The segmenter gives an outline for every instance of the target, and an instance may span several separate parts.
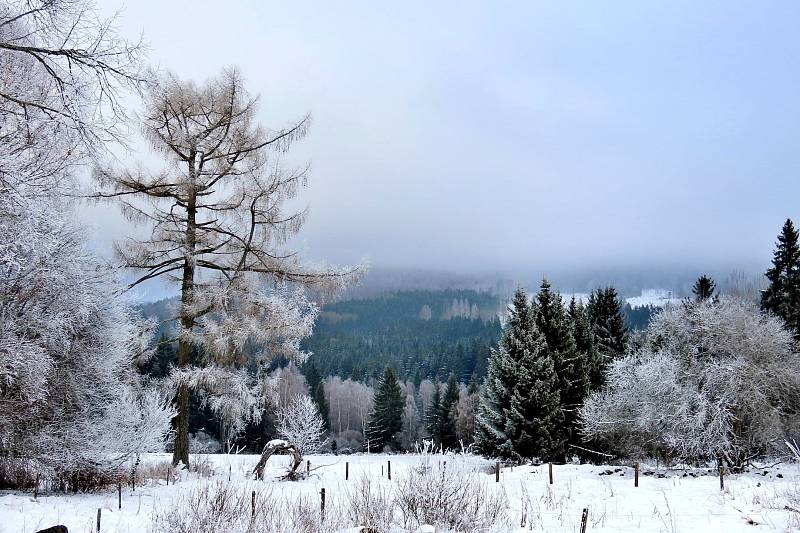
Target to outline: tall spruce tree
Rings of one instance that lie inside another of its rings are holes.
[[[563,422],[552,437],[557,449],[565,451],[567,443],[573,443],[578,440],[578,411],[588,393],[589,373],[587,353],[579,351],[573,335],[572,327],[560,294],[552,291],[548,280],[543,280],[537,297],[536,316],[536,323],[545,340],[546,356],[552,359],[557,379],[557,384],[560,396],[560,406],[563,412]]]
[[[476,425],[475,442],[477,450],[486,456],[499,457],[514,457],[512,438],[507,432],[508,414],[511,408],[512,397],[520,376],[520,364],[528,352],[540,349],[540,336],[536,328],[534,311],[528,302],[524,288],[518,288],[509,309],[509,316],[505,324],[502,337],[497,348],[492,350],[488,365],[488,370],[480,396]]]
[[[438,445],[441,443],[441,403],[442,398],[441,393],[441,388],[438,380],[436,380],[433,393],[426,413],[425,414],[425,424],[426,430],[430,438]]]
[[[524,350],[518,369],[518,380],[514,387],[508,412],[505,430],[512,444],[511,453],[516,458],[529,459],[537,457],[546,460],[561,460],[564,455],[564,442],[561,429],[564,422],[564,414],[560,404],[559,381],[553,360],[549,355],[544,337],[533,324],[528,347]]]
[[[445,449],[455,449],[458,445],[458,439],[456,435],[456,414],[455,409],[459,399],[459,385],[455,374],[451,373],[448,379],[447,385],[440,401],[439,432],[440,442]]]
[[[800,337],[800,245],[798,245],[798,233],[791,220],[787,219],[778,238],[772,261],[772,267],[767,270],[766,275],[770,285],[762,292],[761,301],[761,308],[782,318],[789,329],[793,331],[795,338]]]
[[[590,390],[598,390],[605,381],[605,372],[610,362],[624,354],[627,348],[628,334],[622,310],[622,303],[613,287],[609,286],[595,290],[591,294],[587,306],[587,312],[591,326],[593,339],[597,355],[593,365],[589,369]]]
[[[697,279],[692,289],[695,300],[699,302],[714,298],[716,287],[714,280],[710,277],[704,274]]]
[[[387,366],[377,388],[374,399],[373,408],[369,421],[367,430],[368,450],[380,452],[388,446],[392,450],[398,449],[397,435],[402,429],[402,418],[404,403],[397,378],[393,369]]]

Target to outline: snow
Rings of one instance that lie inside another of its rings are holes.
[[[493,463],[476,457],[429,455],[431,462],[447,461],[447,468],[480,468],[480,475],[490,490],[503,492],[507,496],[510,518],[515,526],[509,531],[523,531],[519,527],[523,510],[527,513],[527,527],[541,531],[578,531],[583,508],[588,508],[588,532],[696,531],[732,533],[750,531],[790,531],[798,525],[797,514],[783,508],[796,500],[787,499],[788,494],[797,494],[800,481],[800,466],[782,464],[766,470],[757,469],[745,474],[725,476],[725,491],[720,491],[717,472],[692,471],[693,477],[683,470],[658,471],[666,475],[662,478],[646,474],[656,469],[643,465],[638,488],[634,487],[632,468],[584,465],[554,465],[554,485],[549,485],[547,465],[502,468],[500,483],[494,483]],[[247,491],[269,482],[284,495],[318,498],[319,489],[326,488],[328,503],[342,497],[361,475],[368,476],[387,488],[397,483],[408,469],[424,460],[420,455],[315,455],[307,456],[314,470],[311,478],[300,482],[275,481],[275,477],[290,460],[289,456],[271,457],[263,482],[252,481],[250,473],[258,459],[257,455],[223,455],[191,456],[213,466],[214,475],[202,478],[196,473],[180,472],[178,483],[167,485],[164,479],[134,490],[123,488],[122,510],[117,509],[116,489],[90,494],[59,494],[41,495],[35,500],[31,493],[0,492],[0,533],[28,533],[57,524],[65,524],[71,533],[89,533],[94,531],[98,508],[102,509],[101,532],[129,533],[148,530],[152,510],[166,508],[181,494],[192,488],[229,479]],[[171,458],[165,454],[151,454],[143,462],[153,464],[164,463]],[[393,480],[384,477],[387,461],[391,461]],[[349,462],[349,481],[345,481],[345,462]],[[755,530],[749,519],[759,524]]]
[[[665,307],[666,305],[679,304],[683,299],[674,297],[673,292],[665,289],[646,289],[641,291],[640,296],[629,297],[625,298],[625,302],[629,304],[633,308],[649,306],[658,307]]]

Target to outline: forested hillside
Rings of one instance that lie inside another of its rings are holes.
[[[303,342],[303,347],[313,353],[306,364],[315,366],[322,375],[337,375],[367,382],[371,377],[379,377],[388,363],[396,368],[401,379],[418,382],[425,378],[439,377],[444,379],[452,372],[466,383],[474,371],[480,379],[484,376],[490,348],[499,339],[501,328],[498,314],[504,306],[495,296],[468,290],[420,291],[395,292],[374,298],[342,301],[326,306],[317,321],[312,335]]]

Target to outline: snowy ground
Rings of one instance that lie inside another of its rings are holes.
[[[718,477],[714,474],[692,477],[681,471],[668,471],[663,479],[652,475],[641,475],[639,488],[634,488],[633,469],[612,467],[565,465],[554,465],[554,484],[549,486],[547,466],[503,468],[499,484],[491,472],[492,464],[477,458],[434,455],[427,458],[434,464],[444,460],[458,468],[481,468],[480,478],[490,490],[504,492],[508,502],[508,516],[516,526],[509,530],[579,531],[582,509],[588,508],[588,532],[679,532],[798,531],[800,515],[783,507],[797,507],[800,496],[800,468],[796,465],[779,465],[767,470],[755,470],[745,474],[725,476],[725,491],[720,491]],[[274,479],[290,458],[281,456],[270,459],[264,483],[252,481],[249,474],[257,460],[256,456],[200,455],[214,470],[210,477],[182,471],[178,482],[166,486],[166,480],[156,481],[134,490],[123,488],[122,509],[118,509],[117,490],[87,495],[40,495],[36,501],[31,494],[0,492],[0,533],[28,533],[57,524],[65,524],[71,533],[94,532],[98,507],[102,509],[101,532],[148,532],[152,510],[169,508],[181,494],[205,484],[231,480],[247,492],[270,483],[273,493],[293,498],[301,495],[318,500],[320,489],[325,487],[328,505],[334,504],[362,476],[368,476],[387,488],[399,482],[412,465],[418,464],[424,459],[417,455],[394,455],[308,456],[315,474],[310,479],[298,482],[281,482]],[[155,464],[167,461],[168,455],[150,455],[145,462]],[[386,478],[387,461],[391,461],[392,481]],[[524,512],[527,517],[525,529],[518,528]],[[345,462],[349,463],[349,480],[345,481]],[[652,469],[642,466],[643,473]],[[611,475],[598,475],[611,470]]]

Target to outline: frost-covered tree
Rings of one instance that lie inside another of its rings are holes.
[[[720,459],[732,466],[740,466],[751,458],[762,455],[781,443],[785,434],[797,431],[794,417],[800,404],[800,381],[796,373],[800,359],[793,349],[792,336],[777,317],[761,314],[756,304],[724,297],[714,302],[708,300],[668,308],[655,316],[647,330],[643,347],[613,362],[608,370],[606,387],[589,397],[582,411],[582,417],[587,435],[604,441],[620,453],[631,455],[659,455],[668,460],[694,461]]]
[[[456,435],[459,440],[465,444],[471,444],[474,440],[474,436],[476,428],[476,419],[480,395],[478,385],[474,373],[465,391],[461,391],[459,400],[456,406]]]
[[[387,366],[381,379],[376,389],[372,411],[370,415],[367,431],[367,439],[369,451],[381,452],[386,446],[393,450],[398,448],[397,436],[402,429],[402,415],[405,403],[401,395],[400,388],[396,375],[393,369]]]
[[[0,366],[0,456],[35,460],[42,468],[42,475],[119,467],[132,453],[162,450],[171,412],[160,400],[157,392],[138,381],[133,366],[136,359],[145,356],[148,333],[132,307],[114,293],[119,289],[113,271],[90,253],[84,243],[88,238],[74,221],[72,212],[57,199],[46,197],[40,189],[28,195],[26,187],[0,190]]]
[[[412,450],[419,437],[420,426],[420,422],[415,399],[413,393],[408,393],[406,396],[402,417],[403,424],[400,439],[401,448],[405,450]]]
[[[152,173],[143,169],[97,170],[98,198],[115,199],[131,222],[149,224],[151,235],[143,240],[130,239],[117,246],[117,254],[124,265],[141,273],[131,286],[159,277],[174,281],[180,286],[179,330],[176,336],[180,377],[176,393],[177,412],[174,462],[188,463],[188,423],[191,347],[201,346],[205,365],[240,377],[238,370],[250,364],[244,348],[251,345],[260,348],[254,365],[262,371],[267,362],[278,354],[301,362],[305,357],[298,342],[311,331],[318,307],[307,298],[304,288],[313,288],[323,295],[335,293],[360,272],[358,268],[329,268],[304,265],[296,253],[286,248],[287,241],[302,228],[306,211],[287,212],[286,205],[306,183],[306,168],[288,169],[281,165],[280,154],[305,135],[311,120],[307,116],[286,129],[270,130],[256,124],[257,99],[248,95],[238,71],[228,70],[201,85],[181,80],[171,74],[157,75],[147,90],[142,121],[145,137],[166,162],[164,170]]]
[[[44,477],[58,476],[62,481],[87,479],[86,474],[117,469],[133,454],[163,449],[172,413],[155,389],[137,378],[133,365],[146,357],[147,329],[128,302],[117,296],[118,284],[113,271],[84,245],[89,237],[75,221],[73,209],[65,198],[76,193],[71,171],[107,132],[97,106],[128,79],[127,63],[115,63],[130,51],[107,24],[100,22],[88,1],[0,2],[0,456],[6,461],[27,461]],[[106,29],[93,34],[88,27]]]
[[[502,456],[511,457],[513,453],[512,435],[507,432],[508,414],[511,407],[512,397],[520,375],[520,364],[529,351],[539,349],[539,333],[535,324],[535,313],[528,301],[526,291],[522,288],[518,288],[509,309],[509,315],[505,324],[502,337],[497,348],[492,350],[488,370],[481,393],[476,422],[475,442],[478,452],[488,456]]]
[[[767,270],[766,275],[769,285],[761,294],[761,308],[774,314],[781,318],[794,333],[796,337],[800,337],[800,248],[798,232],[791,220],[787,219],[783,226],[776,245],[771,267]]]
[[[67,155],[57,150],[45,158],[65,158],[74,161],[86,148],[95,152],[104,151],[103,142],[123,140],[126,133],[126,115],[121,99],[126,89],[138,89],[142,79],[140,71],[143,48],[141,42],[130,42],[121,37],[116,28],[116,17],[103,18],[90,0],[3,0],[0,4],[0,110],[5,119],[27,121],[38,116],[46,118],[46,122],[64,135],[79,141]],[[38,134],[37,128],[30,128],[31,133]]]
[[[326,431],[324,422],[316,404],[308,394],[302,394],[294,397],[286,407],[278,409],[276,413],[276,428],[280,436],[289,443],[295,445],[302,454],[311,454],[319,452],[328,440],[324,436]]]

